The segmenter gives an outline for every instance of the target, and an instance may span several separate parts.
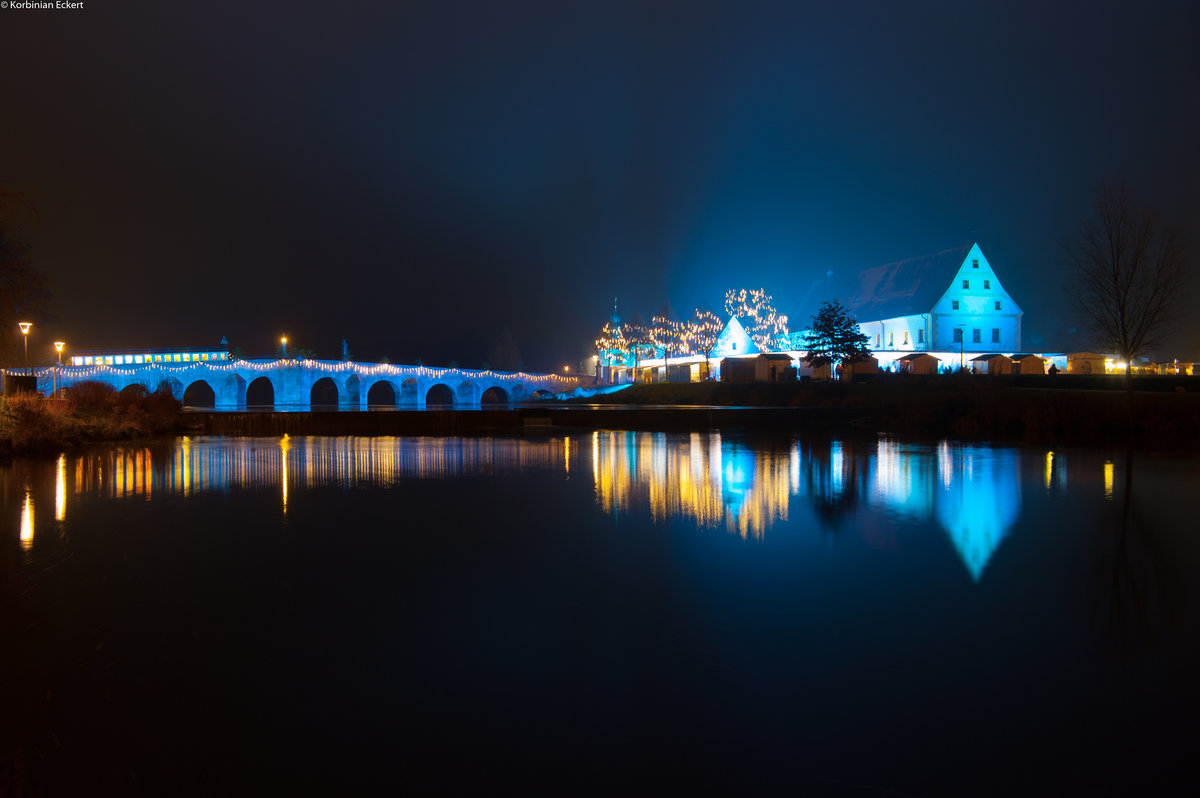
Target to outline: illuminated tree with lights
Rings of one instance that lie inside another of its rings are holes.
[[[765,289],[729,290],[725,298],[725,308],[728,315],[737,317],[750,337],[762,352],[775,350],[779,337],[788,334],[787,317],[778,313],[773,304],[773,297],[766,293]]]
[[[674,354],[683,355],[688,353],[688,347],[684,337],[684,325],[665,316],[660,315],[652,318],[649,334],[652,344],[663,351],[664,369],[669,365],[669,357]]]
[[[622,326],[622,333],[628,345],[628,351],[633,355],[634,361],[635,377],[634,381],[637,382],[637,375],[640,369],[640,360],[644,357],[654,355],[656,349],[650,328],[641,323],[639,319],[635,316],[633,320]]]
[[[685,344],[686,352],[692,354],[702,354],[705,358],[705,376],[709,375],[709,360],[711,353],[715,346],[724,327],[717,315],[710,311],[696,308],[692,318],[682,325],[681,336]]]
[[[623,363],[625,355],[629,345],[625,338],[622,326],[606,321],[594,343],[601,362],[609,366],[619,362]]]
[[[821,365],[827,362],[855,362],[869,356],[868,336],[862,332],[857,322],[838,301],[824,303],[812,319],[812,328],[804,335],[804,344],[807,350],[805,357],[814,364]]]

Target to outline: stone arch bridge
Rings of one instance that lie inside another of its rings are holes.
[[[224,363],[160,364],[121,366],[46,367],[37,372],[38,389],[48,396],[53,390],[56,370],[61,388],[87,381],[104,382],[120,391],[136,384],[150,393],[165,383],[174,396],[188,405],[224,410],[265,409],[285,410],[406,408],[445,407],[466,409],[514,403],[573,390],[578,386],[578,378],[552,374],[518,373],[342,361],[278,359],[274,360],[237,360]]]

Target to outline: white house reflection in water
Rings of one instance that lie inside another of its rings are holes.
[[[785,521],[802,507],[809,508],[821,522],[836,526],[860,504],[878,506],[910,523],[936,522],[944,529],[973,579],[977,581],[1021,510],[1019,450],[944,442],[938,446],[897,443],[887,439],[864,443],[840,441],[813,442],[795,441],[785,448],[754,448],[737,439],[723,439],[719,433],[670,436],[661,433],[599,432],[593,434],[593,470],[598,504],[607,512],[618,515],[645,505],[656,522],[683,516],[704,528],[722,528],[748,539],[760,539],[776,521]]]

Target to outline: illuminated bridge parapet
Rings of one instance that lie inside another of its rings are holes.
[[[260,406],[302,411],[332,405],[342,410],[364,410],[377,407],[420,409],[433,405],[472,409],[486,403],[517,403],[545,395],[573,391],[578,385],[577,378],[558,375],[337,361],[280,359],[276,360],[237,360],[226,363],[156,364],[121,366],[65,366],[58,370],[60,387],[70,387],[86,381],[105,382],[119,391],[136,384],[151,393],[164,384],[178,400],[204,396],[216,410],[239,410]],[[53,390],[56,368],[50,367],[37,371],[39,390],[48,396]]]

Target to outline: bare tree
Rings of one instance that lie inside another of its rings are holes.
[[[1078,244],[1067,246],[1067,261],[1077,279],[1073,294],[1080,311],[1090,325],[1099,345],[1114,350],[1126,365],[1127,373],[1132,359],[1160,344],[1178,317],[1186,281],[1185,256],[1177,228],[1163,224],[1150,205],[1139,204],[1126,182],[1102,185],[1097,201],[1096,217],[1084,222]]]

